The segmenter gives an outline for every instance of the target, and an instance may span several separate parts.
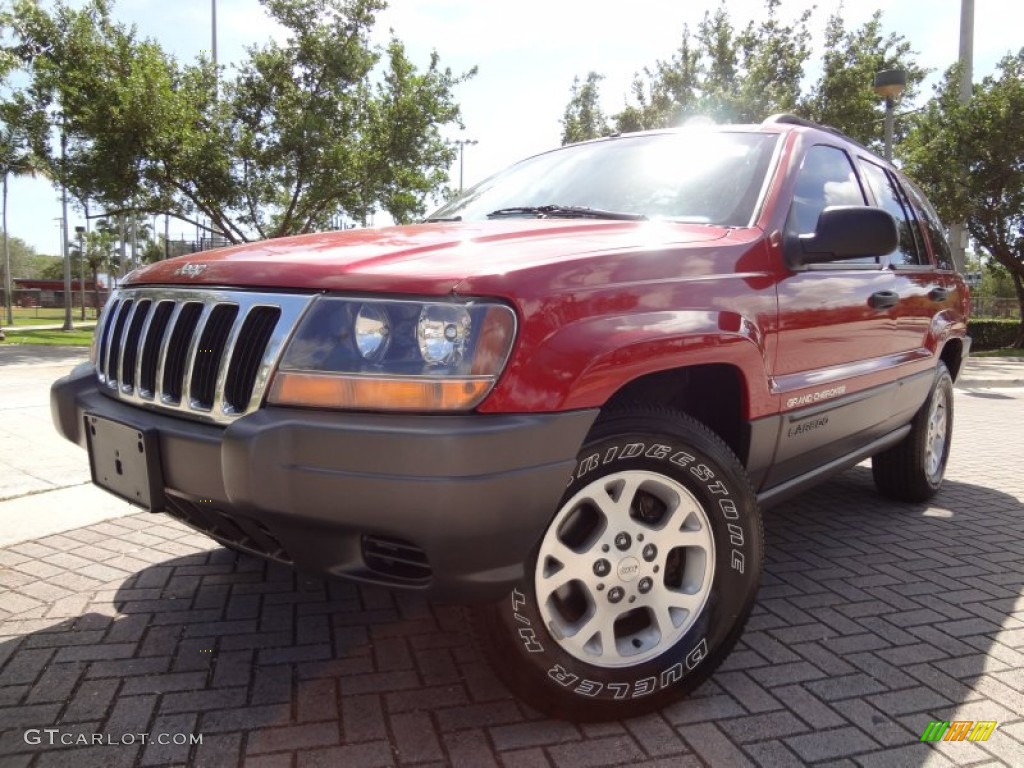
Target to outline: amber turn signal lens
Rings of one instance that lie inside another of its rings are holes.
[[[342,409],[442,411],[471,409],[481,401],[494,384],[494,377],[427,378],[423,377],[385,377],[303,372],[279,371],[275,376],[268,398],[270,404]]]

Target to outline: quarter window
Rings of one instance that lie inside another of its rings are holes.
[[[916,218],[908,202],[892,176],[887,170],[871,162],[862,160],[860,164],[863,176],[878,206],[890,213],[896,221],[899,237],[897,248],[889,256],[889,264],[894,265],[919,265],[927,262]]]
[[[936,263],[939,269],[954,270],[954,265],[950,245],[944,228],[934,208],[918,187],[904,178],[903,185],[909,195],[912,204],[917,215],[925,224]]]

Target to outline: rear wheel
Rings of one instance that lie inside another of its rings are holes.
[[[913,419],[910,433],[899,444],[872,457],[872,472],[877,489],[884,495],[899,501],[923,502],[935,495],[942,483],[949,454],[953,427],[953,381],[944,363],[940,361],[929,397]]]
[[[503,680],[519,697],[548,714],[575,720],[619,719],[654,710],[682,697],[710,675],[735,644],[753,604],[762,567],[763,537],[756,501],[741,465],[723,442],[691,417],[666,409],[637,408],[604,416],[593,428],[559,508],[529,562],[526,576],[505,602],[473,609],[473,620],[484,651]]]

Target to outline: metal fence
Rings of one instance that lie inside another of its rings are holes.
[[[1020,306],[1016,298],[979,297],[971,296],[971,316],[975,318],[997,318],[1020,319]]]
[[[25,309],[38,308],[58,308],[63,309],[65,305],[65,292],[61,290],[33,289],[16,289],[12,291],[14,307]],[[87,287],[84,298],[85,307],[95,309],[97,305],[97,293]],[[79,290],[73,290],[71,294],[71,307],[76,308],[82,307],[82,296]],[[99,308],[104,305],[109,294],[107,289],[101,288],[99,292]],[[6,306],[6,297],[4,291],[0,287],[0,306]]]

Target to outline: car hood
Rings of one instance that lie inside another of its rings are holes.
[[[714,242],[724,237],[730,230],[717,227],[659,222],[531,219],[518,218],[509,220],[423,224],[409,226],[310,234],[262,241],[188,255],[142,267],[126,277],[125,285],[159,284],[289,288],[328,291],[414,292],[433,295],[451,293],[462,280],[491,275],[507,277],[517,272],[596,254]]]

